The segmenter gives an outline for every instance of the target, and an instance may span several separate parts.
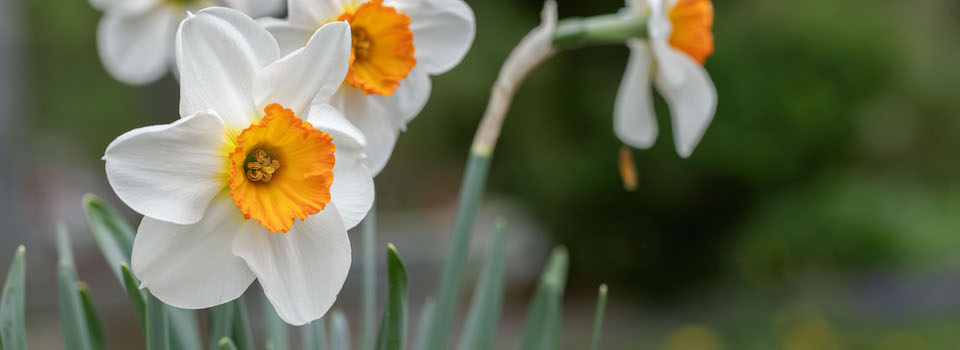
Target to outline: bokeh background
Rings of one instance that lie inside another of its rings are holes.
[[[612,133],[612,108],[629,52],[621,45],[589,47],[561,53],[536,70],[518,92],[494,158],[488,191],[479,219],[471,256],[482,257],[493,217],[504,216],[510,223],[509,284],[499,347],[511,348],[547,251],[555,244],[567,245],[572,256],[562,346],[580,350],[587,345],[597,285],[605,281],[611,288],[604,349],[954,349],[960,346],[960,60],[960,1],[820,0],[798,1],[725,0],[714,3],[716,52],[706,65],[720,93],[716,118],[692,157],[681,160],[674,151],[667,108],[657,99],[661,135],[653,149],[634,151],[640,177],[637,191],[624,191],[617,169],[618,141]],[[137,222],[139,217],[121,204],[106,184],[101,157],[109,141],[132,128],[170,122],[178,118],[178,85],[172,77],[144,87],[128,87],[110,78],[99,63],[95,47],[95,28],[100,15],[83,0],[6,0],[0,3],[0,267],[5,272],[17,244],[28,246],[30,344],[37,349],[62,348],[56,311],[54,225],[62,221],[72,230],[80,277],[90,284],[111,348],[143,348],[131,307],[93,243],[79,204],[84,193],[95,193]],[[468,0],[478,18],[476,42],[461,66],[434,80],[431,101],[400,139],[391,162],[377,180],[380,240],[395,242],[411,268],[412,316],[433,290],[444,253],[467,151],[500,64],[519,39],[539,21],[539,0]],[[559,1],[560,18],[614,13],[624,5],[620,0]],[[356,265],[336,307],[346,310],[354,330],[359,330],[359,269]]]

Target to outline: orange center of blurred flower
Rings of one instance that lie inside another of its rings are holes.
[[[337,20],[345,20],[350,23],[352,35],[352,46],[350,67],[345,80],[348,84],[361,90],[366,94],[391,95],[415,65],[413,35],[409,27],[410,19],[407,15],[397,12],[395,8],[383,5],[381,0],[370,0],[353,9],[346,9]]]
[[[246,219],[253,218],[272,232],[288,232],[296,218],[303,219],[324,209],[331,197],[329,189],[334,177],[332,170],[335,162],[334,154],[335,148],[330,135],[314,129],[312,125],[296,117],[292,111],[274,103],[264,109],[265,115],[260,122],[243,130],[237,138],[237,146],[229,156],[230,161],[229,178],[230,194]]]
[[[668,15],[673,27],[671,36],[669,41],[670,45],[686,53],[701,64],[705,63],[706,59],[714,52],[713,36],[711,32],[713,21],[713,8],[710,0],[678,0],[674,7],[669,11]]]

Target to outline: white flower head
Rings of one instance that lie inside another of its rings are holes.
[[[711,32],[713,17],[712,5],[709,0],[628,0],[627,12],[648,11],[649,16],[647,24],[648,40],[633,39],[626,42],[631,52],[626,71],[617,96],[614,113],[614,131],[624,143],[637,148],[650,148],[657,137],[657,126],[650,86],[654,85],[666,101],[670,110],[676,148],[680,156],[689,157],[700,140],[714,115],[717,102],[716,88],[702,64],[713,51],[713,38]]]
[[[338,92],[331,97],[316,99],[320,103],[329,103],[344,113],[367,137],[367,164],[376,176],[387,163],[399,133],[420,111],[426,103],[431,89],[430,75],[442,74],[456,66],[462,59],[471,45],[475,34],[475,22],[472,10],[463,0],[288,0],[289,18],[285,20],[267,18],[260,21],[277,39],[285,53],[303,46],[312,33],[322,25],[331,21],[344,20],[350,23],[352,31],[352,53],[351,66],[345,82]]]
[[[135,240],[132,258],[133,272],[158,299],[176,307],[194,309],[214,306],[238,298],[256,278],[281,318],[291,324],[302,325],[322,316],[337,298],[352,262],[347,229],[354,227],[370,210],[374,196],[372,175],[363,162],[364,136],[331,106],[309,104],[316,95],[331,97],[347,75],[351,40],[347,22],[331,22],[315,32],[304,47],[282,57],[274,37],[244,13],[226,8],[207,8],[184,20],[176,36],[176,50],[181,71],[181,119],[173,123],[136,129],[117,138],[108,146],[105,155],[107,179],[121,200],[144,217]],[[306,121],[297,117],[312,109]]]
[[[187,15],[188,11],[196,12],[203,8],[213,6],[222,6],[234,8],[255,17],[268,15],[282,8],[283,0],[89,0],[93,6],[105,14],[98,24],[97,37],[98,51],[102,62],[108,73],[116,79],[127,84],[137,85],[146,84],[157,80],[163,76],[171,69],[175,70],[174,51],[174,37],[179,24]]]

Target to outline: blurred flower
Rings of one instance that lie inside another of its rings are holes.
[[[282,58],[273,36],[244,14],[228,8],[208,8],[184,20],[175,40],[181,73],[181,119],[173,123],[136,129],[119,137],[109,145],[104,155],[108,180],[119,197],[144,217],[135,240],[132,259],[134,273],[159,300],[179,308],[206,308],[235,299],[257,278],[282,320],[298,326],[321,317],[336,299],[351,265],[351,249],[346,230],[355,226],[371,207],[374,195],[372,176],[363,163],[364,137],[331,106],[309,105],[315,95],[330,96],[337,90],[348,70],[350,34],[348,24],[338,21],[321,27],[303,48]],[[308,107],[313,109],[307,121],[298,118]]]
[[[629,0],[627,11],[632,15],[647,15],[648,40],[634,39],[626,42],[632,53],[616,101],[614,115],[614,131],[624,143],[639,148],[650,148],[657,137],[657,126],[650,87],[651,81],[669,105],[677,152],[683,157],[688,157],[701,139],[715,112],[717,100],[716,91],[712,81],[702,64],[713,52],[713,38],[711,32],[713,17],[712,3],[708,0]]]
[[[108,73],[116,79],[127,84],[137,85],[150,83],[160,78],[170,69],[176,71],[174,57],[174,38],[178,25],[187,15],[188,11],[195,12],[208,6],[224,6],[237,9],[255,17],[268,15],[280,9],[282,5],[282,0],[89,0],[93,7],[105,13],[98,26],[97,43],[100,57]]]
[[[461,0],[288,0],[289,18],[285,20],[267,18],[260,21],[276,38],[284,52],[290,52],[304,45],[312,33],[323,24],[337,20],[345,20],[350,23],[352,32],[351,66],[344,85],[331,98],[320,98],[316,102],[332,104],[367,136],[367,165],[377,175],[387,163],[399,133],[421,110],[429,97],[431,86],[429,75],[443,74],[458,64],[471,46],[475,31],[474,16],[470,7]]]

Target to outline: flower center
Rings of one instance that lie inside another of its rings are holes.
[[[345,20],[350,23],[352,35],[352,46],[350,67],[345,82],[367,94],[391,95],[415,65],[413,38],[413,34],[409,27],[411,18],[392,7],[383,5],[382,0],[370,0],[354,8],[346,8],[337,20]]]
[[[671,46],[686,53],[699,63],[704,64],[707,58],[713,54],[714,50],[713,36],[711,32],[713,21],[713,8],[710,0],[677,0],[677,4],[667,13],[673,28],[669,42]]]
[[[245,165],[247,179],[251,181],[256,181],[269,182],[272,178],[274,173],[279,169],[280,165],[279,161],[276,159],[272,159],[267,155],[265,151],[258,149],[251,153],[247,157],[247,162]]]
[[[296,218],[303,219],[322,210],[330,200],[330,188],[334,176],[332,170],[335,163],[334,153],[335,149],[331,136],[313,128],[311,124],[301,120],[289,109],[285,109],[278,104],[271,104],[264,109],[265,114],[261,121],[243,130],[236,139],[236,148],[230,153],[229,184],[231,197],[246,219],[254,219],[272,232],[287,232]],[[279,171],[282,159],[284,171]]]

